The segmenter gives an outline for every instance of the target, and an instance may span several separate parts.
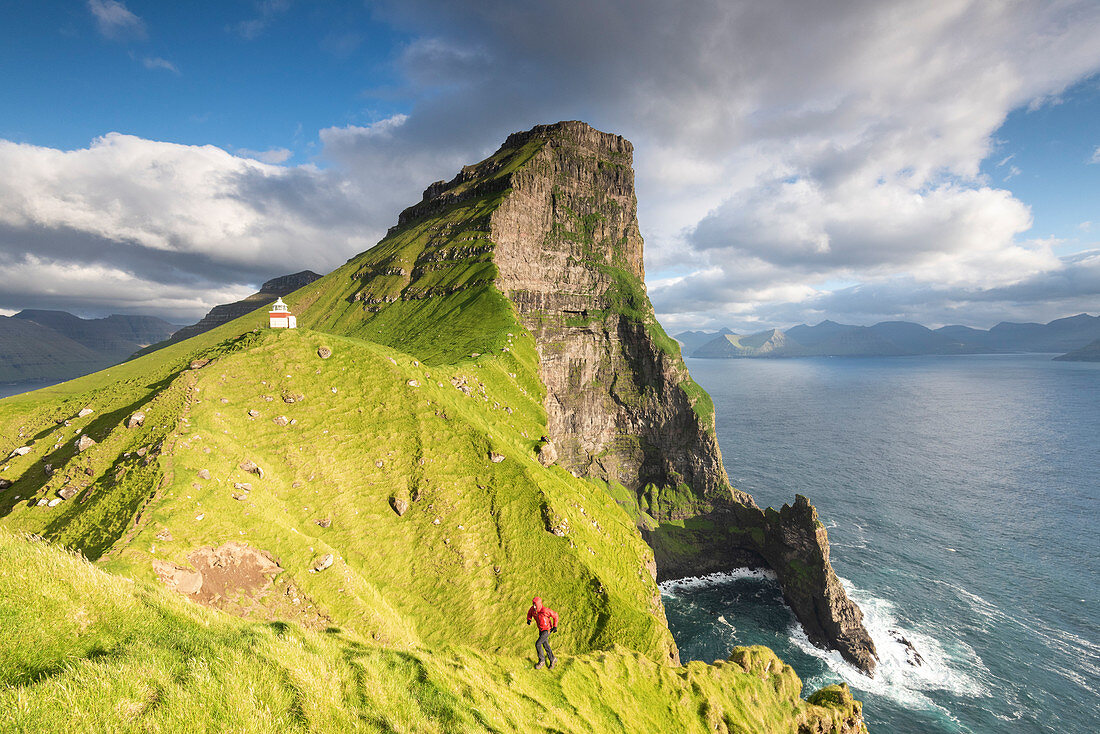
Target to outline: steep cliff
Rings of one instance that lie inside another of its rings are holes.
[[[805,497],[781,511],[761,511],[749,495],[730,487],[716,439],[710,397],[691,380],[676,344],[658,325],[644,288],[643,242],[638,227],[630,142],[573,120],[510,135],[499,151],[482,163],[464,168],[453,180],[430,185],[420,203],[404,211],[390,236],[399,241],[403,233],[455,210],[470,212],[461,226],[438,230],[449,238],[464,230],[465,247],[413,261],[410,268],[389,264],[379,272],[403,279],[382,296],[374,279],[356,297],[373,307],[406,299],[409,293],[456,294],[491,282],[510,302],[535,341],[546,398],[548,454],[575,475],[599,479],[631,514],[655,552],[659,579],[746,566],[769,566],[777,572],[785,597],[813,642],[835,648],[864,671],[873,673],[876,653],[857,606],[848,599],[829,563],[827,534]],[[454,256],[478,258],[478,273],[443,288],[444,279],[423,287],[424,275]]]

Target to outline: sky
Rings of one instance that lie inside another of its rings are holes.
[[[632,140],[649,295],[666,329],[730,327],[741,332],[827,320],[863,324],[896,319],[987,328],[1000,321],[1042,321],[1100,309],[1100,4],[1093,0],[776,1],[734,0],[392,0],[231,0],[179,3],[132,0],[4,2],[0,43],[0,315],[31,307],[65,309],[86,317],[139,312],[191,324],[213,306],[245,296],[271,277],[308,268],[324,274],[375,243],[427,186],[492,153],[510,132],[575,118]]]

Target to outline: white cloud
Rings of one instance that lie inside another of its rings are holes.
[[[145,56],[141,60],[146,69],[153,70],[166,70],[180,76],[180,72],[176,65],[165,59],[158,57],[151,57]]]
[[[0,180],[0,264],[7,276],[0,307],[21,308],[51,296],[55,307],[118,309],[118,303],[146,300],[152,311],[187,309],[196,317],[228,293],[239,294],[270,277],[307,268],[324,273],[373,244],[384,229],[360,217],[359,190],[309,167],[286,168],[232,155],[216,147],[176,145],[113,133],[96,140],[87,148],[70,151],[0,141],[0,168],[8,173]]]
[[[147,34],[144,22],[127,8],[124,3],[114,0],[88,0],[88,8],[95,18],[99,32],[107,38],[118,40],[130,38],[145,38]]]
[[[1088,163],[1095,164],[1100,164],[1100,145],[1094,151]]]
[[[283,163],[292,157],[293,153],[289,149],[283,148],[275,148],[264,151],[256,151],[244,148],[240,148],[236,150],[236,155],[247,158],[274,165]]]

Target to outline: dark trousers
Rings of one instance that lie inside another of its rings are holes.
[[[549,639],[551,634],[550,630],[541,630],[535,646],[540,663],[544,663],[548,657],[552,663],[556,660],[549,645]]]

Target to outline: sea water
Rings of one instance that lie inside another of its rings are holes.
[[[785,606],[773,575],[746,571],[663,584],[663,596],[670,624],[684,660],[723,660],[734,645],[766,644],[796,669],[808,692],[844,680],[863,702],[871,733],[982,732],[1100,733],[1100,364],[1053,362],[1048,354],[864,359],[687,360],[692,375],[714,398],[719,441],[732,484],[751,493],[761,506],[780,506],[799,493],[809,496],[829,531],[833,565],[849,594],[861,607],[881,659],[875,678],[866,678],[838,656],[810,644]],[[900,637],[908,640],[924,662],[914,666]]]

